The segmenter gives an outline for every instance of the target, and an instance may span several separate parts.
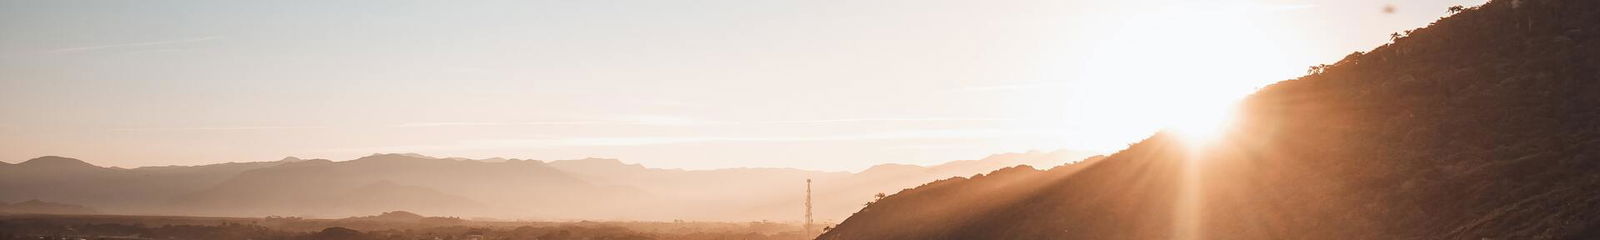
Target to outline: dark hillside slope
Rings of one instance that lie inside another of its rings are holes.
[[[819,239],[1160,239],[1183,238],[1234,239],[1600,239],[1600,79],[1600,0],[1500,0],[1448,17],[1368,53],[1358,53],[1307,76],[1266,87],[1245,101],[1237,129],[1217,143],[1195,148],[1159,134],[1074,174],[1002,173],[950,184],[931,184],[922,188],[963,189],[961,194],[1003,201],[989,206],[973,206],[947,194],[918,188],[890,196],[854,215]],[[1033,182],[1008,190],[965,190],[1006,184],[996,182]]]

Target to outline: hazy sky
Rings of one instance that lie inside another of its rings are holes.
[[[1484,0],[1429,0],[1007,1],[795,1],[791,0],[665,1],[596,0],[586,1],[0,1],[0,161],[13,163],[44,155],[72,156],[95,164],[120,167],[274,160],[287,156],[344,160],[379,152],[413,152],[438,156],[556,159],[607,157],[654,166],[687,168],[764,167],[853,170],[888,162],[927,164],[1014,151],[1068,149],[1112,152],[1165,126],[1199,121],[1259,86],[1303,74],[1306,66],[1334,61],[1351,52],[1383,45],[1390,33],[1422,26],[1446,14],[1448,5],[1480,5]]]

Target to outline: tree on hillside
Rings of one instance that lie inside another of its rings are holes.
[[[1307,71],[1307,75],[1316,75],[1320,74],[1324,72],[1329,68],[1333,66],[1332,65],[1326,64],[1320,64],[1318,65],[1310,66],[1308,70]]]

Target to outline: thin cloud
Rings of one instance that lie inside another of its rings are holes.
[[[718,142],[792,142],[839,141],[889,140],[904,139],[948,139],[997,137],[1005,135],[1004,131],[985,129],[949,129],[945,130],[915,130],[860,134],[825,135],[821,136],[740,136],[666,137],[613,137],[560,139],[554,142],[556,146],[569,146],[573,147],[594,146],[630,146],[676,144]]]
[[[425,122],[396,124],[389,127],[402,128],[441,127],[484,127],[507,126],[570,126],[593,125],[633,125],[656,126],[688,126],[726,124],[728,122],[720,122],[704,121],[685,117],[658,115],[636,115],[632,116],[601,118],[597,120],[547,121],[472,121],[450,122]]]
[[[1024,135],[1039,135],[1039,132],[996,129],[933,129],[921,130],[890,131],[874,133],[806,136],[658,136],[610,137],[542,138],[520,139],[489,139],[469,140],[437,145],[411,145],[334,149],[330,152],[343,152],[450,151],[500,149],[529,149],[575,147],[622,147],[704,143],[765,143],[865,141],[900,140],[974,139],[1006,137]]]
[[[1320,7],[1316,4],[1280,4],[1278,5],[1268,5],[1259,9],[1272,12],[1281,11],[1287,11],[1308,9]]]
[[[501,126],[567,126],[590,125],[632,125],[655,126],[710,126],[733,125],[797,125],[820,124],[841,124],[879,122],[980,122],[1009,121],[1013,119],[997,118],[853,118],[831,119],[798,120],[762,121],[708,121],[685,118],[652,116],[648,117],[634,117],[629,120],[585,121],[545,121],[523,122],[429,122],[396,124],[389,127],[402,128],[448,127]]]
[[[1067,84],[1061,83],[1025,83],[1021,84],[990,85],[986,86],[975,86],[956,89],[953,92],[986,92],[1009,91],[1018,91],[1035,89],[1047,87],[1065,86]]]
[[[997,118],[849,118],[847,119],[834,119],[812,120],[788,121],[776,121],[758,122],[765,124],[819,124],[842,123],[884,122],[981,122],[1004,121],[1008,121],[1013,119]]]
[[[274,130],[297,129],[324,129],[328,127],[314,126],[222,126],[220,127],[187,127],[165,128],[130,128],[114,129],[115,131],[132,132],[168,131],[231,131],[254,130]]]
[[[455,73],[478,74],[491,74],[496,72],[488,69],[475,67],[462,67],[456,66],[458,67],[446,67],[442,68],[443,71],[448,72]]]
[[[183,44],[210,41],[223,39],[226,37],[220,36],[206,36],[202,37],[171,40],[144,42],[124,43],[103,45],[63,48],[50,50],[51,52],[60,53],[66,53],[81,52],[103,50],[114,49],[137,48],[159,46]]]
[[[390,127],[401,128],[443,127],[468,126],[560,126],[583,125],[607,125],[626,124],[619,122],[597,121],[545,121],[543,122],[432,122],[408,123],[393,125]]]
[[[661,126],[691,126],[720,125],[729,124],[734,122],[713,121],[703,120],[688,117],[664,115],[640,115],[624,117],[612,121],[623,122],[638,125]]]

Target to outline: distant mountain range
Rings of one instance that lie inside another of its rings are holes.
[[[187,167],[147,167],[128,169],[98,167],[76,159],[61,157],[49,156],[32,159],[16,164],[0,165],[0,201],[12,202],[34,199],[87,205],[111,212],[146,213],[167,210],[175,196],[192,193],[214,186],[243,172],[280,165],[287,162],[229,163]]]
[[[145,167],[131,169],[99,167],[76,159],[51,156],[32,159],[16,164],[0,164],[0,201],[42,200],[86,205],[110,214],[225,216],[284,216],[347,217],[401,210],[427,215],[552,220],[701,220],[732,221],[796,219],[800,216],[805,179],[814,179],[815,211],[819,220],[840,220],[872,199],[875,193],[892,192],[933,180],[978,174],[1016,165],[1056,166],[1092,156],[1086,152],[1059,151],[1000,154],[977,160],[956,161],[934,166],[890,164],[876,166],[858,173],[818,171],[781,168],[751,168],[704,170],[658,169],[611,159],[588,159],[547,161],[497,158],[491,159],[438,158],[414,154],[378,154],[347,161],[289,158],[278,161],[185,166]]]

